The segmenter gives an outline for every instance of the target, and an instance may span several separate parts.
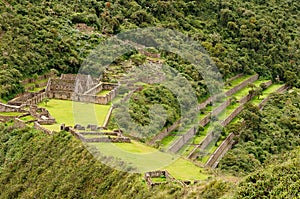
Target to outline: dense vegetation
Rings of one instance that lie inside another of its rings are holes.
[[[216,179],[203,184],[194,185],[185,190],[176,184],[168,184],[149,189],[142,179],[141,175],[135,174],[130,174],[114,170],[96,161],[93,157],[86,149],[83,144],[68,133],[61,132],[52,136],[48,136],[43,133],[28,129],[15,129],[9,126],[0,125],[0,132],[0,198],[7,198],[115,198],[192,198],[196,197],[205,199],[208,198],[261,198],[265,195],[272,196],[275,198],[280,198],[285,197],[292,198],[297,196],[300,184],[300,178],[298,170],[300,161],[299,156],[299,148],[292,151],[271,158],[265,164],[265,169],[259,170],[253,173],[236,185],[228,178],[222,175]]]
[[[275,154],[279,154],[291,150],[300,145],[300,94],[299,89],[295,89],[286,94],[282,95],[275,94],[271,97],[270,101],[263,111],[259,112],[258,108],[253,105],[249,104],[241,114],[241,116],[246,123],[238,123],[228,126],[228,130],[239,135],[238,143],[232,150],[227,153],[220,163],[220,168],[224,170],[229,171],[237,175],[247,174],[252,172],[263,166],[263,163]]]
[[[169,28],[176,29],[189,35],[200,42],[210,54],[225,78],[240,72],[248,72],[255,71],[262,75],[271,77],[275,80],[276,76],[292,85],[299,85],[299,51],[300,44],[299,37],[299,5],[297,0],[275,1],[259,1],[255,0],[244,2],[235,0],[219,1],[215,0],[209,1],[188,1],[180,0],[175,2],[167,1],[132,1],[122,0],[111,2],[88,0],[72,2],[66,0],[60,1],[56,0],[48,1],[28,1],[7,0],[0,2],[0,36],[1,40],[0,71],[1,94],[2,98],[11,98],[13,94],[23,91],[19,79],[35,73],[41,74],[53,67],[61,72],[77,72],[84,58],[95,45],[107,35],[115,34],[123,30],[154,25]],[[84,23],[91,27],[80,31],[77,27],[77,23]]]

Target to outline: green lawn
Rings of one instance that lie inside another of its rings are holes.
[[[56,120],[58,124],[50,125],[45,125],[45,127],[51,130],[59,131],[60,125],[63,123],[69,126],[72,126],[76,124],[80,124],[84,126],[91,124],[96,124],[102,126],[110,107],[110,105],[104,105],[84,103],[64,100],[51,99],[46,105],[40,102],[39,107],[43,107],[47,109],[50,113]]]
[[[138,172],[143,172],[162,169],[165,169],[171,173],[175,178],[185,180],[205,180],[208,176],[200,172],[204,169],[199,167],[187,160],[180,158],[178,160],[178,156],[163,152],[160,151],[151,147],[147,146],[142,143],[136,141],[132,141],[132,143],[89,143],[87,144],[93,146],[99,151],[106,156],[111,156],[119,159],[126,162],[127,165],[138,168]]]
[[[166,178],[164,177],[158,177],[154,178],[151,178],[152,182],[154,183],[158,183],[167,182]]]
[[[110,92],[110,90],[102,90],[96,94],[98,95],[96,96],[104,96]]]
[[[195,165],[191,162],[182,158],[180,158],[168,166],[167,165],[166,169],[171,175],[177,179],[182,180],[203,180],[207,179],[208,175],[204,173],[204,172],[203,168],[201,168]]]
[[[240,106],[240,104],[238,103],[230,105],[228,107],[221,112],[218,116],[218,118],[220,121],[226,119],[234,110]]]
[[[167,136],[163,138],[160,142],[161,146],[164,147],[168,146],[169,144],[178,138],[179,137],[175,135],[179,133],[176,131],[174,131],[172,132]]]
[[[31,121],[37,119],[33,117],[34,116],[29,115],[27,116],[25,116],[18,119],[22,119],[21,120],[26,122],[27,121]]]
[[[282,84],[274,84],[272,85],[265,90],[263,91],[263,95],[260,96],[259,99],[256,97],[254,97],[254,99],[250,101],[254,104],[257,105],[264,99],[268,96],[273,93],[282,86],[284,85]]]
[[[34,90],[29,90],[29,92],[37,92],[42,90],[46,88],[46,86],[38,88],[36,88],[32,89]]]
[[[19,116],[23,114],[24,113],[14,112],[0,112],[0,115],[3,116]]]

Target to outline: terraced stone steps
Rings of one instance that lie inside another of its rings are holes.
[[[221,159],[232,146],[235,142],[234,139],[235,135],[231,133],[224,139],[219,140],[217,144],[218,148],[214,149],[216,150],[211,149],[210,151],[214,152],[210,155],[208,160],[206,162],[207,156],[201,161],[204,162],[205,160],[205,165],[212,168],[216,168],[218,164]],[[263,92],[262,96],[259,98],[254,99],[250,100],[252,102],[257,105],[261,110],[268,100],[271,94],[275,92],[277,93],[281,93],[289,88],[285,85],[276,84],[272,84],[265,90]]]
[[[169,147],[167,150],[170,152],[175,153],[179,151],[190,139],[194,137],[194,136],[197,132],[197,130],[193,125],[191,128],[183,130],[185,131],[179,133],[179,138],[174,141]],[[234,86],[232,85],[226,88],[229,90],[225,90],[225,96],[229,96],[238,91],[239,91],[245,87],[250,83],[254,82],[258,79],[258,75],[256,74],[246,78],[242,75],[243,80],[244,81],[240,82],[240,79],[236,78],[233,80],[240,83],[239,84]],[[224,102],[210,113],[211,114],[218,114],[224,110],[230,103],[230,99],[226,99],[226,101]],[[205,102],[201,103],[198,107],[198,109],[204,106],[205,104],[205,107],[210,103],[218,97],[217,96],[215,96],[208,98]],[[200,124],[203,124],[204,127],[210,120],[210,115],[208,116],[206,116],[200,120]]]
[[[218,116],[219,121],[221,121],[220,123],[223,127],[229,124],[242,110],[245,103],[252,99],[253,95],[250,95],[249,92],[252,88],[248,87],[244,87],[244,88],[233,94],[232,96],[236,98],[237,99],[237,103],[227,106]],[[210,142],[218,140],[218,136],[214,134],[214,133],[213,129],[212,131],[208,132],[205,138],[200,142],[198,146],[196,145],[193,150],[189,153],[188,158],[195,158],[196,154],[201,150],[205,150],[209,146]],[[272,85],[272,81],[268,80],[256,80],[256,81],[252,83],[257,87],[261,86],[260,85],[260,84],[265,83],[266,87],[268,87]]]

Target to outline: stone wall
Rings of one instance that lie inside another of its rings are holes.
[[[101,91],[104,90],[113,90],[121,85],[113,83],[102,82],[98,84],[84,93],[84,94],[95,95]]]
[[[168,151],[174,153],[178,152],[197,132],[197,128],[195,127],[193,127],[189,129],[186,133],[182,135],[169,147]]]
[[[232,112],[226,119],[221,122],[221,125],[225,127],[226,126],[242,111],[244,107],[243,103],[242,105],[241,105]]]
[[[225,93],[226,96],[230,96],[243,88],[248,85],[248,84],[253,82],[257,80],[259,76],[257,75],[259,74],[255,74],[238,85],[234,87],[226,92]],[[198,111],[204,108],[210,103],[216,100],[218,96],[214,95],[216,96],[211,96],[203,102],[198,105],[197,108]],[[236,79],[242,76],[242,74],[240,74],[234,77]],[[219,94],[220,96],[222,95],[220,94]]]
[[[38,122],[34,122],[34,127],[35,129],[43,132],[49,135],[50,135],[54,132],[52,131],[51,131],[41,126]]]
[[[23,107],[21,106],[8,105],[6,104],[0,103],[0,112],[25,112],[27,111],[23,110]]]
[[[14,127],[19,128],[26,128],[27,126],[25,122],[17,118],[14,118]]]
[[[226,153],[232,146],[234,143],[234,139],[235,135],[232,133],[231,132],[221,144],[210,157],[208,161],[206,162],[205,166],[211,167],[212,168],[216,168],[217,164],[218,166],[219,161]]]
[[[204,117],[204,118],[199,121],[199,125],[201,125],[203,127],[207,125],[210,121],[211,117],[211,113],[210,113],[208,114]]]
[[[17,117],[15,116],[4,116],[0,115],[0,121],[3,122],[7,122],[12,120]]]
[[[103,124],[103,127],[107,127],[108,123],[114,108],[114,106],[112,105],[109,110],[106,116],[105,120]]]
[[[9,101],[8,104],[11,105],[19,106],[24,105],[28,105],[40,103],[46,96],[46,95],[44,91],[45,90],[41,90],[41,91],[34,93],[28,92],[24,93],[17,97]]]
[[[259,76],[258,74],[255,74],[238,85],[234,87],[226,92],[225,93],[226,96],[230,96],[243,88],[248,85],[248,84],[253,82],[257,80]]]
[[[81,139],[82,141],[87,142],[103,142],[110,143],[108,142],[117,143],[129,143],[131,142],[130,138],[126,137],[111,137],[113,138],[105,137],[101,137],[97,138],[85,138]]]
[[[213,110],[211,114],[213,115],[211,116],[215,116],[219,114],[226,108],[231,104],[231,100],[229,99],[224,102],[219,106]]]
[[[169,135],[169,133],[175,130],[179,126],[181,121],[179,120],[178,120],[170,126],[165,128],[160,132],[157,134],[152,138],[151,139],[148,143],[151,145],[154,145],[156,141],[160,141],[161,140],[165,137]]]
[[[233,77],[232,77],[225,82],[230,82],[239,78],[245,75],[242,73],[237,75]]]

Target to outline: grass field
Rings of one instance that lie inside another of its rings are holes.
[[[252,100],[251,101],[253,104],[258,105],[260,102],[271,94],[273,93],[282,86],[284,85],[282,84],[274,84],[272,85],[265,90],[264,90],[262,95],[259,98],[259,99],[256,97]]]
[[[3,116],[19,116],[23,114],[24,113],[14,112],[0,112],[0,115]]]
[[[234,80],[229,82],[231,84],[229,85],[224,86],[224,91],[227,91],[241,83],[246,80],[253,76],[254,75],[243,75],[243,76]]]
[[[31,121],[36,119],[32,116],[30,115],[27,116],[25,116],[20,118],[21,120],[26,122],[27,121]]]
[[[139,172],[143,172],[155,170],[164,169],[168,170],[175,178],[185,180],[205,180],[208,176],[203,173],[203,169],[195,165],[191,162],[187,160],[180,158],[177,156],[167,153],[161,152],[158,150],[151,147],[147,146],[140,142],[132,141],[132,143],[89,143],[88,145],[94,146],[98,150],[106,156],[111,156],[119,159],[126,162],[128,166],[136,167]]]
[[[110,92],[110,90],[102,90],[96,94],[98,95],[96,96],[104,96]]]
[[[62,100],[51,99],[46,105],[40,102],[39,107],[43,107],[47,109],[50,113],[56,120],[58,124],[50,125],[43,125],[50,130],[59,131],[60,124],[64,123],[69,126],[72,126],[76,124],[80,124],[84,126],[88,124],[96,124],[102,126],[110,107],[110,105],[104,105],[92,104]]]

